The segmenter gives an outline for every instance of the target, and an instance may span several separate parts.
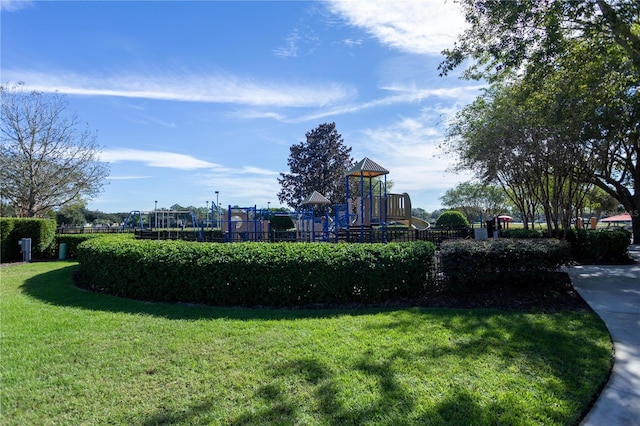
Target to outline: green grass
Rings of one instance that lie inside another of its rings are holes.
[[[72,285],[72,274],[78,265],[73,262],[53,262],[14,266],[1,269],[1,425],[185,424],[244,425],[314,425],[575,424],[608,375],[613,347],[603,323],[594,314],[582,312],[524,313],[489,310],[409,309],[315,310],[255,310],[144,303],[80,290]]]

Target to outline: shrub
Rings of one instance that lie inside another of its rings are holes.
[[[67,246],[67,258],[72,259],[77,259],[78,245],[85,241],[95,238],[104,238],[108,236],[112,238],[129,239],[134,239],[134,233],[109,234],[94,233],[90,234],[59,234],[55,236],[56,251],[61,243],[65,243]]]
[[[287,306],[323,303],[374,303],[392,299],[418,297],[432,284],[434,275],[433,256],[435,249],[432,243],[424,242],[377,244],[337,244],[315,243],[301,244],[279,243],[247,243],[207,244],[179,241],[118,240],[106,238],[88,240],[78,246],[78,256],[88,285],[92,288],[121,296],[154,301],[201,303],[226,306],[254,306],[258,305]]]
[[[294,228],[294,223],[290,216],[286,215],[273,215],[270,219],[270,225],[272,230],[279,231],[284,231],[289,229]]]
[[[436,227],[452,229],[453,228],[466,228],[471,227],[467,219],[464,214],[458,211],[454,210],[444,211],[437,219],[436,222]]]
[[[32,242],[32,258],[41,258],[46,257],[53,244],[55,236],[56,222],[50,219],[20,218],[0,218],[1,240],[1,261],[5,262],[18,261],[22,259],[21,248],[18,243],[23,238],[31,238]]]
[[[489,286],[500,287],[511,286],[520,287],[529,286],[537,282],[543,281],[550,273],[557,271],[559,267],[570,261],[568,242],[552,239],[499,239],[494,241],[490,240],[451,240],[443,242],[441,246],[441,266],[449,284],[454,291],[479,291]]]
[[[502,229],[499,234],[504,238],[529,238],[527,239],[536,238],[543,238],[546,236],[541,229],[525,229],[522,228],[518,229]]]
[[[577,259],[584,262],[628,262],[628,250],[631,240],[631,233],[623,228],[607,228],[594,230],[584,229],[573,229],[568,233],[567,240],[570,242],[573,255]]]

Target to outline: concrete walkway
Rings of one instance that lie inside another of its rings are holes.
[[[574,288],[604,321],[614,342],[615,358],[612,374],[602,393],[591,410],[580,425],[597,426],[640,425],[640,264],[619,266],[615,265],[590,265],[571,267],[569,272]],[[631,256],[640,262],[640,244],[629,247]]]

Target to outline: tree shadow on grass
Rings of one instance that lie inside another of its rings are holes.
[[[428,407],[420,407],[415,395],[402,384],[394,367],[394,361],[415,362],[420,359],[435,360],[444,357],[458,357],[457,364],[463,366],[479,353],[490,352],[495,354],[501,368],[509,369],[521,358],[526,358],[529,364],[549,371],[559,380],[552,385],[554,394],[574,393],[571,397],[578,404],[597,394],[598,380],[605,384],[602,362],[610,361],[611,354],[606,347],[595,346],[579,328],[581,322],[571,315],[559,315],[552,322],[536,321],[536,315],[492,310],[444,310],[438,310],[438,323],[457,337],[444,346],[425,345],[424,351],[411,351],[399,349],[384,357],[367,351],[355,355],[356,360],[350,368],[375,384],[375,396],[369,400],[351,404],[344,400],[343,382],[335,367],[312,357],[276,362],[266,368],[273,374],[268,382],[261,384],[253,397],[261,401],[257,409],[244,411],[228,420],[231,425],[300,423],[304,416],[312,416],[324,423],[333,425],[375,423],[388,424],[466,424],[471,418],[475,424],[492,424],[498,414],[508,416],[518,409],[503,401],[481,406],[468,389],[452,381],[449,391],[438,397],[436,403]],[[384,333],[390,329],[415,332],[416,323],[415,314],[434,315],[434,311],[413,309],[311,310],[304,311],[267,309],[225,308],[142,302],[83,290],[74,285],[73,274],[77,269],[76,265],[60,267],[27,279],[21,287],[24,294],[51,305],[98,311],[148,315],[170,319],[216,319],[263,320],[332,317],[342,315],[362,315],[385,311],[395,320],[376,327],[375,332]],[[188,422],[206,418],[216,404],[215,400],[204,400],[175,412],[160,410],[146,424]],[[305,397],[290,392],[291,383],[303,383]],[[563,415],[550,406],[547,413],[552,418]],[[585,380],[593,370],[599,372],[589,381]],[[589,314],[582,312],[582,319]]]
[[[194,304],[176,303],[148,302],[89,291],[76,286],[74,282],[74,274],[79,270],[77,265],[59,267],[46,273],[39,274],[27,279],[21,287],[22,292],[34,298],[55,306],[79,308],[88,310],[134,314],[142,314],[171,319],[182,320],[217,319],[221,318],[241,320],[281,320],[305,318],[327,318],[348,315],[353,316],[373,314],[379,312],[388,312],[398,308],[393,308],[323,309],[274,308],[220,307]]]
[[[257,394],[264,399],[265,409],[258,411],[246,412],[231,420],[229,424],[233,426],[241,426],[259,424],[273,425],[288,424],[303,424],[305,418],[313,418],[316,423],[336,426],[368,424],[401,425],[458,425],[469,424],[484,425],[497,424],[502,416],[508,417],[516,409],[505,404],[494,403],[484,407],[476,401],[473,394],[453,383],[432,406],[420,406],[417,396],[401,382],[393,365],[395,356],[381,362],[369,354],[362,354],[354,367],[376,385],[371,396],[353,402],[343,396],[354,390],[344,389],[344,382],[331,367],[313,359],[302,359],[274,364],[271,369],[273,373],[272,382],[261,387]],[[305,401],[296,396],[281,384],[285,382],[303,382],[308,390]],[[401,359],[403,352],[399,351],[397,355]]]

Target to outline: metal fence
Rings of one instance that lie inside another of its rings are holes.
[[[128,233],[133,232],[133,229],[124,229],[120,226],[102,227],[95,227],[73,226],[59,226],[56,230],[56,234],[85,234],[108,233],[110,234],[115,233]]]
[[[155,229],[123,228],[119,226],[103,227],[64,226],[57,228],[57,234],[90,234],[103,233],[107,234],[128,233],[134,233],[136,239],[180,240],[223,243],[228,242],[246,242],[251,241],[274,242],[318,242],[341,243],[345,242],[356,243],[385,243],[396,242],[429,241],[438,246],[445,240],[473,238],[473,230],[468,228],[450,229],[435,229],[417,230],[396,228],[380,229],[365,228],[365,229],[356,228],[341,230],[337,233],[308,232],[292,230],[271,230],[267,232],[224,232],[218,229],[179,228],[175,229]]]

